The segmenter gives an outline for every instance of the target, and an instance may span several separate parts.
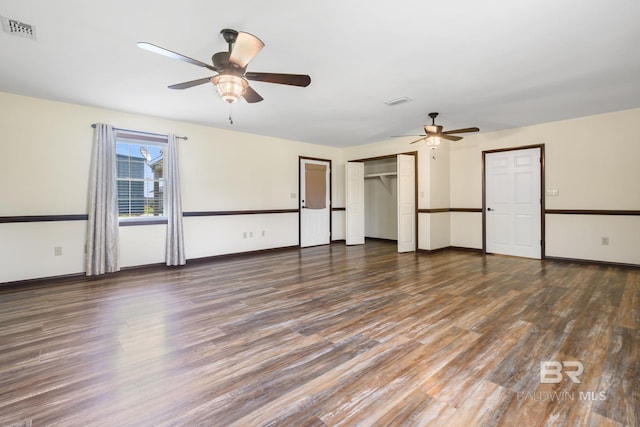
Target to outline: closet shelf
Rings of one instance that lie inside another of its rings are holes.
[[[364,175],[364,178],[373,178],[380,177],[380,178],[384,177],[397,176],[397,172],[386,172],[384,173],[378,173],[368,174]]]

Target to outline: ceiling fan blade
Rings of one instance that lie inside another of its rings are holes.
[[[423,141],[426,137],[427,136],[423,137],[422,137],[414,141],[410,142],[410,144],[412,144]]]
[[[467,128],[452,130],[441,132],[444,134],[465,133],[472,132],[476,132],[480,131],[480,129],[476,127],[469,127],[471,128]]]
[[[191,81],[181,83],[168,86],[168,88],[173,89],[185,89],[210,82],[211,77],[205,77],[207,78],[203,78]]]
[[[219,71],[214,67],[205,63],[172,51],[158,46],[147,42],[138,42],[137,46],[141,48],[149,51],[155,53],[171,58],[176,59],[196,65],[202,67],[207,68],[213,71]]]
[[[254,89],[249,86],[248,85],[243,96],[246,102],[250,103],[254,103],[262,101],[263,99]]]
[[[272,73],[252,72],[247,72],[244,77],[249,80],[280,84],[304,87],[308,86],[311,81],[310,76],[306,75],[292,74]]]
[[[245,32],[238,32],[237,37],[230,54],[229,61],[244,69],[253,58],[265,45],[260,39],[253,35]]]
[[[440,133],[442,134],[436,135],[437,136],[443,139],[454,141],[458,141],[464,138],[462,137]]]
[[[419,134],[413,134],[409,135],[392,135],[389,137],[409,137],[409,136],[413,137],[418,136],[424,137],[428,136],[424,134],[417,135]]]

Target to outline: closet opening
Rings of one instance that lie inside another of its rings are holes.
[[[346,183],[347,245],[364,244],[365,238],[392,241],[397,242],[398,252],[411,252],[417,249],[417,152],[410,152],[351,161],[347,162]]]
[[[396,156],[374,160],[364,161],[364,233],[365,238],[398,241],[398,190],[397,161]]]

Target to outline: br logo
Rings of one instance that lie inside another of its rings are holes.
[[[542,361],[540,364],[540,383],[560,383],[563,378],[563,372],[569,379],[575,383],[580,383],[579,376],[583,373],[584,369],[583,364],[578,361]]]

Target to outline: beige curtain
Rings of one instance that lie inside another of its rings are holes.
[[[326,208],[326,196],[327,192],[326,183],[326,176],[327,166],[315,164],[305,163],[305,207],[309,209],[322,209]]]
[[[112,126],[104,124],[96,124],[94,132],[92,156],[90,170],[87,234],[87,251],[85,263],[86,276],[90,276],[119,271],[119,256],[118,252],[119,238],[119,225],[117,201],[115,135]]]
[[[168,138],[168,155],[166,159],[166,200],[168,225],[167,226],[166,266],[177,266],[186,264],[186,258],[184,245],[183,226],[179,170],[178,147],[177,141],[175,135],[169,133]]]

